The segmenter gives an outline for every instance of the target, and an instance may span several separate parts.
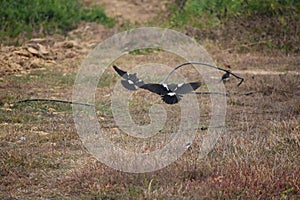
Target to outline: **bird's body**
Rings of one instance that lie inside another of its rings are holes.
[[[228,81],[230,77],[230,73],[229,72],[225,72],[227,73],[223,74],[220,81],[224,81],[222,82]]]
[[[183,95],[184,94],[190,93],[200,87],[201,83],[199,82],[191,82],[191,83],[171,84],[157,84],[153,83],[147,84],[142,85],[140,88],[148,90],[161,96],[163,101],[168,104],[173,104],[178,103]]]
[[[178,84],[167,84],[149,83],[145,83],[140,79],[137,78],[136,74],[130,74],[122,70],[115,66],[113,66],[113,67],[118,74],[126,80],[121,80],[122,85],[127,89],[130,90],[136,90],[137,88],[141,88],[149,91],[159,95],[161,96],[163,101],[168,104],[175,104],[179,102],[184,94],[187,94],[192,92],[198,88],[200,87],[201,83],[199,82],[184,83]]]

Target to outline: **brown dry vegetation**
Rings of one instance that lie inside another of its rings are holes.
[[[271,55],[251,50],[241,53],[227,49],[216,41],[206,40],[202,42],[219,65],[230,65],[233,71],[239,71],[246,80],[238,89],[234,78],[226,83],[226,90],[232,92],[255,91],[252,95],[234,95],[227,98],[226,132],[220,139],[214,149],[203,159],[199,159],[198,152],[200,143],[196,141],[180,159],[163,169],[151,173],[133,174],[114,170],[92,157],[83,146],[74,126],[71,106],[63,104],[35,102],[18,104],[13,101],[32,97],[66,99],[71,99],[74,80],[81,61],[96,44],[116,32],[118,29],[106,29],[102,26],[90,23],[84,23],[65,37],[53,36],[45,39],[28,41],[22,47],[13,47],[1,46],[0,81],[0,199],[298,199],[300,195],[300,85],[299,54],[287,55],[274,51]],[[105,127],[105,131],[115,139],[116,128],[108,105],[109,97],[117,80],[117,75],[109,68],[101,80],[96,98],[99,103],[97,113],[100,121]],[[117,59],[115,63],[128,69],[132,66],[153,61],[171,66],[179,64],[181,60],[175,60],[173,55],[159,51],[142,54],[130,54]],[[142,124],[149,121],[147,113],[150,106],[139,103],[145,93],[135,91],[135,97],[132,101],[131,113],[137,123]],[[209,119],[209,108],[205,113],[201,126],[206,127]],[[200,105],[210,102],[208,96],[198,96]],[[154,96],[148,96],[153,102],[164,104]],[[185,72],[193,80],[198,79],[192,72]],[[197,130],[198,135],[206,134],[206,130]],[[167,112],[176,112],[168,105]],[[165,130],[164,134],[171,133]]]

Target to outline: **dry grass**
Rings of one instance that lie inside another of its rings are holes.
[[[156,172],[141,174],[131,174],[111,169],[95,159],[85,150],[75,130],[70,106],[50,103],[6,104],[29,96],[50,97],[70,99],[75,73],[64,74],[53,67],[46,70],[36,70],[17,78],[13,75],[6,76],[1,79],[0,86],[1,111],[0,120],[0,160],[1,168],[0,199],[7,199],[164,199],[169,198],[178,199],[297,199],[300,195],[300,153],[300,98],[299,90],[300,80],[298,75],[245,75],[246,81],[240,88],[236,89],[234,81],[225,84],[228,91],[258,91],[250,96],[233,96],[228,98],[227,125],[226,133],[218,142],[212,152],[204,159],[198,159],[198,142],[193,143],[192,147],[178,160],[167,167]],[[150,104],[142,98],[145,94],[141,92],[136,92],[131,103],[131,113],[136,123],[145,124],[150,122],[147,114]],[[127,55],[131,58],[120,58],[116,63],[128,66],[153,60],[153,57],[172,66],[177,61],[160,52],[153,52],[148,55]],[[115,130],[116,126],[112,117],[109,106],[97,110],[100,122],[105,125],[105,129],[112,138],[121,143],[124,136],[116,134]],[[102,106],[109,101],[109,97],[101,98],[105,94],[111,92],[116,81],[116,76],[111,70],[107,70],[96,98]],[[198,98],[202,106],[210,101],[203,96]],[[162,103],[159,98],[150,95],[149,99],[157,103]],[[155,144],[149,143],[149,149],[156,148]],[[206,130],[199,130],[197,134],[205,134]],[[173,129],[166,129],[163,133],[168,134]],[[178,119],[171,118],[174,125]],[[168,112],[176,113],[172,107]],[[186,73],[194,79],[192,73]],[[22,136],[26,136],[26,140],[21,140]],[[209,117],[209,108],[206,113]]]
[[[203,159],[198,159],[200,142],[196,141],[177,161],[162,169],[151,173],[134,174],[122,172],[108,167],[90,155],[81,142],[74,125],[71,106],[62,104],[38,102],[15,104],[15,100],[32,97],[71,99],[76,70],[84,56],[101,41],[121,29],[132,25],[124,23],[122,28],[106,29],[100,25],[88,23],[69,33],[64,37],[59,35],[51,37],[48,44],[43,44],[53,59],[47,60],[27,53],[25,57],[19,54],[27,47],[11,47],[1,46],[0,69],[0,199],[176,199],[300,199],[300,193],[300,79],[299,74],[266,75],[243,74],[245,81],[238,89],[234,80],[226,83],[226,89],[231,92],[256,91],[251,96],[236,95],[227,98],[226,132],[219,140],[214,149]],[[299,71],[300,58],[298,53],[289,55],[284,51],[277,51],[270,49],[254,52],[251,43],[241,44],[240,40],[232,41],[232,33],[237,32],[232,29],[220,38],[203,41],[203,45],[212,55],[219,66],[230,65],[233,71],[238,70],[281,72]],[[162,132],[156,135],[153,141],[134,140],[120,130],[114,121],[109,103],[114,86],[119,77],[109,68],[100,80],[96,95],[96,111],[103,129],[110,139],[124,148],[146,151],[153,150],[165,144],[165,140],[178,126],[178,117],[170,117],[180,111],[177,106],[167,106],[166,110],[170,120]],[[143,12],[149,8],[148,4],[129,0],[125,2],[108,0],[104,1],[112,16],[123,17],[130,21],[138,19],[142,21],[152,19],[153,13]],[[162,63],[172,67],[185,61],[161,51],[152,52],[130,54],[116,60],[115,64],[125,69],[145,63]],[[130,112],[134,121],[141,125],[150,123],[148,112],[153,103],[163,104],[159,97],[143,91],[136,91],[130,103]],[[201,127],[207,127],[210,114],[210,97],[205,95],[197,97],[202,108]],[[183,67],[180,72],[194,81],[199,79],[198,73]],[[198,137],[206,134],[206,130],[199,129],[197,133]],[[254,44],[255,48],[263,48],[266,44]],[[157,6],[151,10],[161,14]],[[238,38],[242,38],[245,34],[242,30]],[[281,37],[277,37],[274,31],[277,40],[281,42]],[[142,74],[146,79],[149,74]],[[194,36],[198,35],[188,30]],[[153,4],[165,3],[161,1]]]

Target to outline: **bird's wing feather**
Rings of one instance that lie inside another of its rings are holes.
[[[132,91],[136,90],[136,86],[134,84],[130,84],[127,80],[121,80],[121,83],[123,86],[125,88]]]
[[[122,76],[126,75],[128,75],[126,74],[128,73],[120,69],[116,66],[114,65],[113,67],[116,72],[117,72],[121,77],[126,78]]]
[[[148,84],[144,84],[140,86],[140,88],[148,90],[151,92],[155,93],[159,95],[164,95],[168,93],[168,91],[164,86],[160,84],[155,84],[152,83]]]
[[[181,85],[178,85],[177,90],[175,92],[180,95],[181,94],[186,94],[191,92],[199,88],[201,84],[201,82],[191,82],[189,83],[185,83]]]
[[[130,80],[131,81],[138,86],[144,84],[143,80],[139,79],[136,75],[136,73],[132,74],[130,74],[127,72],[122,70],[116,66],[114,65],[113,67],[117,73],[121,76],[126,80]]]

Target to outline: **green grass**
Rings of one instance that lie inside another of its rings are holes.
[[[114,19],[107,17],[102,8],[98,7],[94,7],[86,8],[81,4],[79,0],[36,0],[32,1],[12,0],[0,0],[0,38],[4,41],[5,39],[14,38],[21,35],[27,37],[49,34],[60,33],[64,33],[77,27],[78,23],[82,21],[102,23],[108,27],[112,27],[114,24]]]
[[[162,49],[158,48],[145,48],[143,49],[137,49],[129,52],[129,54],[134,55],[147,55],[151,54],[155,52],[163,51]]]
[[[300,16],[300,0],[276,0],[278,1],[270,0],[263,1],[251,0],[234,0],[236,1],[228,0],[223,1],[219,0],[212,1],[208,0],[192,0],[187,2],[181,11],[176,5],[171,6],[172,14],[171,22],[174,26],[190,24],[206,26],[218,25],[222,20],[226,20],[226,18],[233,17],[249,16],[253,15],[260,16],[268,16],[270,17],[275,16],[284,23],[286,23],[282,17],[295,15]],[[204,18],[200,16],[204,16],[205,20],[201,21]]]
[[[187,29],[195,38],[200,39],[207,37],[214,40],[222,40],[226,43],[232,43],[232,38],[240,42],[240,45],[250,44],[253,48],[262,49],[261,47],[268,49],[279,49],[287,52],[299,52],[299,42],[300,34],[299,30],[300,10],[300,0],[267,0],[263,1],[251,0],[227,0],[223,1],[219,0],[212,1],[208,0],[190,0],[185,3],[182,9],[176,4],[170,5],[171,16],[168,23],[172,28]],[[195,35],[191,30],[197,30]]]

